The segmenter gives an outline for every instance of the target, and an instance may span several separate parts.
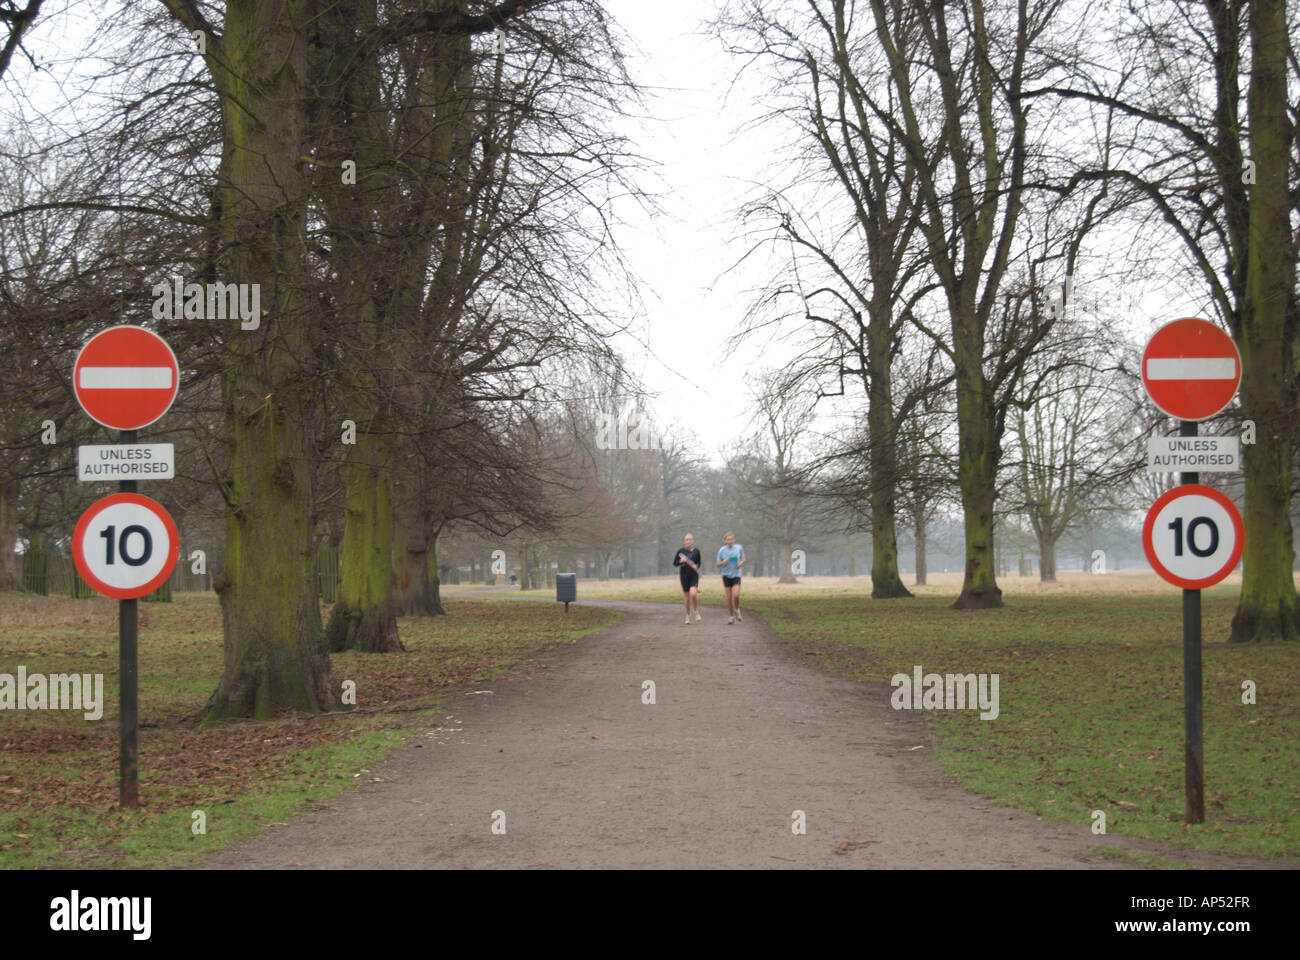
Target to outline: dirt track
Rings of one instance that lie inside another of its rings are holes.
[[[709,868],[1114,868],[1120,864],[1080,852],[1097,843],[1150,849],[1112,836],[1093,836],[1085,823],[1064,826],[993,805],[949,782],[931,756],[926,724],[916,713],[891,710],[886,684],[867,685],[833,676],[783,642],[752,613],[743,624],[728,625],[715,607],[704,610],[704,622],[686,627],[676,606],[604,601],[628,611],[623,622],[486,683],[450,695],[448,714],[437,729],[413,738],[354,791],[263,836],[211,856],[203,867],[432,868],[704,867]],[[1190,859],[1203,866],[1256,866],[1202,855]],[[806,813],[807,835],[792,834],[792,813]],[[645,679],[655,682],[656,704],[641,703]],[[494,811],[505,812],[505,835],[492,833]]]

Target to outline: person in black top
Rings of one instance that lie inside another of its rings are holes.
[[[679,567],[680,577],[686,609],[686,625],[691,624],[693,612],[695,621],[702,620],[698,608],[699,569],[701,562],[701,553],[694,545],[693,535],[689,533],[684,536],[684,547],[679,549],[674,558],[673,565]]]

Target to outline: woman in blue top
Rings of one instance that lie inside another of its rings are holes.
[[[740,611],[740,598],[741,568],[745,562],[744,547],[736,544],[734,534],[728,532],[724,538],[724,546],[718,550],[716,566],[722,568],[721,572],[729,613],[729,624],[743,620]]]

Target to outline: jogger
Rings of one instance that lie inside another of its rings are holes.
[[[702,620],[698,608],[699,569],[702,559],[700,551],[694,547],[694,537],[689,533],[684,536],[684,547],[678,550],[674,558],[673,564],[679,567],[680,576],[686,610],[686,624],[690,625],[693,612],[695,621]]]
[[[722,568],[721,573],[728,606],[729,624],[743,619],[740,613],[740,599],[741,569],[746,561],[743,546],[735,544],[735,535],[729,532],[724,536],[724,546],[719,549],[716,566]]]

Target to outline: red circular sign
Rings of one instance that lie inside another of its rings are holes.
[[[179,369],[176,357],[166,342],[156,334],[142,327],[123,325],[107,329],[93,336],[80,351],[74,366],[74,390],[83,410],[98,423],[116,430],[135,430],[152,424],[166,413],[177,395],[179,383]]]
[[[176,565],[179,552],[179,533],[174,521],[166,509],[150,498],[136,493],[118,493],[99,499],[83,513],[74,531],[72,551],[75,566],[85,581],[99,593],[119,599],[137,598],[153,592],[165,583]]]
[[[1241,361],[1237,347],[1229,335],[1210,322],[1194,318],[1183,318],[1162,326],[1149,340],[1142,358],[1142,379],[1148,395],[1161,411],[1177,419],[1192,421],[1208,419],[1223,410],[1235,396],[1241,377]]]
[[[1235,504],[1219,490],[1200,484],[1185,484],[1172,489],[1158,497],[1146,515],[1142,534],[1144,550],[1152,567],[1165,580],[1184,589],[1200,590],[1220,582],[1234,569],[1242,554],[1244,545],[1244,525]]]

